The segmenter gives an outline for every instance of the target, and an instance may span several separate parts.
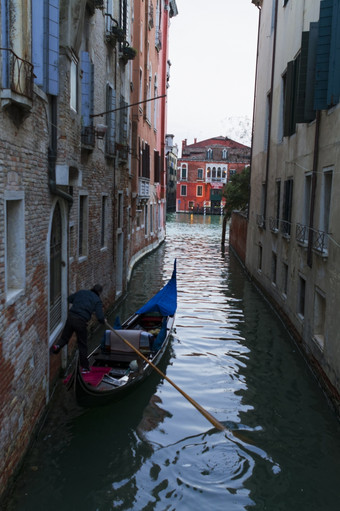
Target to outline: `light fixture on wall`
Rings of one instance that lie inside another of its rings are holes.
[[[97,124],[95,132],[97,139],[103,139],[106,133],[107,129],[107,125],[101,124]]]

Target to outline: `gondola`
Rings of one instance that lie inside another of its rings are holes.
[[[160,363],[168,345],[174,323],[177,304],[176,262],[175,260],[172,276],[166,285],[143,306],[129,318],[118,328],[106,330],[101,344],[88,356],[90,371],[83,373],[77,358],[75,369],[67,383],[68,389],[73,388],[77,402],[82,406],[98,406],[121,400],[143,382],[154,369],[145,359],[138,355],[132,347],[136,349],[152,364],[156,366]]]

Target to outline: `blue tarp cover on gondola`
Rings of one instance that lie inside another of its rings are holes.
[[[152,312],[159,312],[163,316],[171,316],[175,314],[177,307],[177,295],[176,272],[176,259],[174,265],[172,276],[168,283],[151,299],[142,307],[137,311],[137,314],[140,314]]]

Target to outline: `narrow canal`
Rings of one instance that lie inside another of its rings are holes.
[[[71,395],[61,390],[34,447],[27,458],[8,506],[7,511],[55,511],[164,510],[189,511],[195,509],[219,511],[263,510],[274,511],[338,511],[340,507],[340,427],[322,392],[299,352],[281,323],[247,279],[233,255],[220,253],[221,222],[219,217],[185,216],[173,215],[168,223],[166,243],[139,263],[134,271],[127,298],[118,311],[123,319],[154,293],[171,275],[173,260],[177,258],[178,284],[178,309],[176,319],[176,331],[162,368],[173,381],[227,427],[227,432],[219,432],[168,383],[155,375],[123,403],[99,409],[85,410],[75,406]]]

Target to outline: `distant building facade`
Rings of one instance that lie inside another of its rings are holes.
[[[167,204],[167,212],[176,212],[176,197],[177,175],[178,146],[174,142],[174,135],[167,134],[166,137],[166,146],[165,150],[166,154],[166,172],[167,180],[166,184]]]
[[[182,143],[182,156],[178,159],[177,178],[177,185],[176,212],[182,212],[217,214],[222,214],[224,204],[222,196],[224,187],[232,175],[241,172],[250,163],[250,148],[227,137],[221,136],[198,142],[196,138],[193,144],[188,145],[186,139]]]
[[[1,30],[0,59],[1,70],[0,81],[0,347],[0,496],[29,444],[30,437],[48,402],[61,366],[65,368],[73,352],[74,342],[64,348],[59,356],[50,356],[49,348],[59,337],[67,317],[67,296],[80,288],[91,288],[97,281],[104,286],[102,298],[106,309],[124,294],[134,262],[163,241],[165,234],[165,162],[166,102],[153,101],[157,87],[161,96],[168,85],[167,43],[170,17],[177,14],[176,1],[80,0],[28,0],[24,2],[9,0],[0,3]],[[129,105],[136,100],[142,103],[135,113]],[[146,72],[139,80],[143,60]],[[146,112],[144,99],[149,99],[150,109]]]
[[[251,169],[251,193],[247,242],[246,267],[252,276],[271,299],[301,345],[317,375],[340,412],[340,361],[339,336],[340,324],[338,311],[340,306],[340,231],[339,217],[340,169],[339,141],[340,107],[340,56],[338,43],[340,32],[340,5],[338,1],[327,0],[308,2],[253,0],[260,13],[258,61],[257,65],[254,128]]]

